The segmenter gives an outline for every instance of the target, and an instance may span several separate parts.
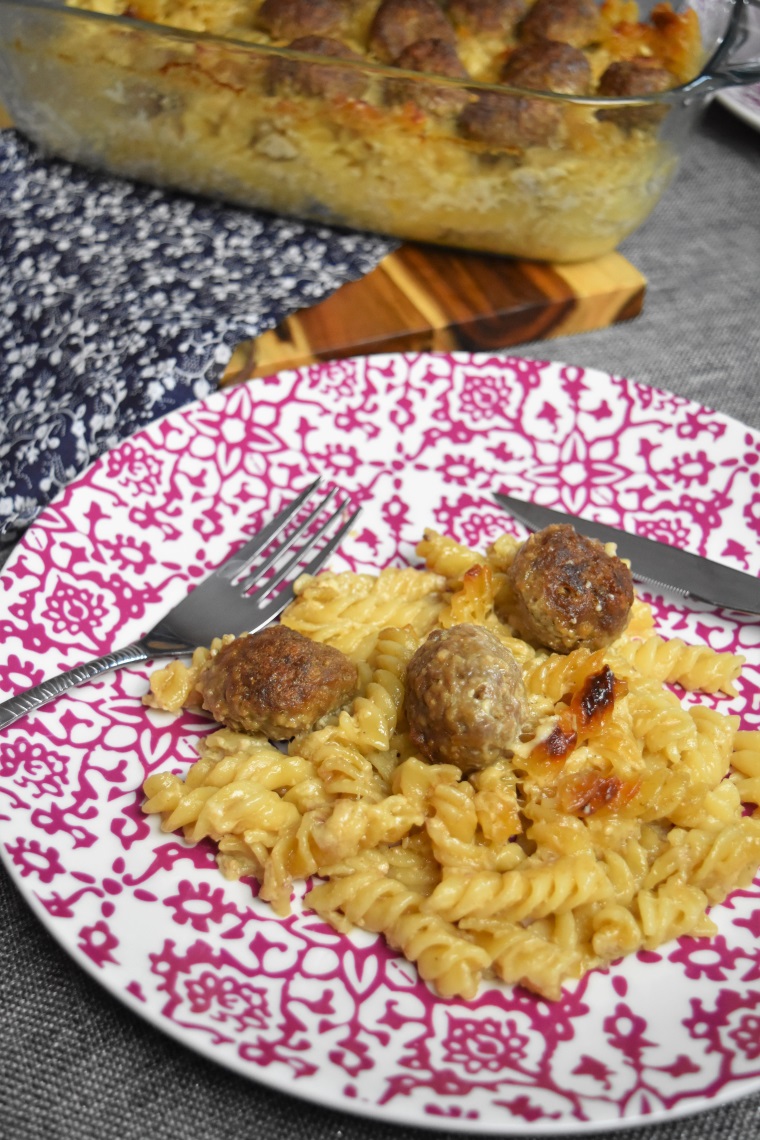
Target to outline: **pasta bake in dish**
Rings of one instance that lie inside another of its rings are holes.
[[[147,704],[170,711],[205,705],[228,722],[199,741],[199,757],[184,777],[160,771],[146,779],[144,811],[161,816],[163,830],[216,843],[220,870],[229,878],[251,877],[279,916],[289,914],[294,881],[314,879],[303,904],[342,932],[356,926],[383,936],[442,997],[474,998],[483,978],[523,986],[550,1000],[589,970],[685,934],[708,938],[715,929],[708,910],[754,878],[760,860],[760,732],[740,731],[739,720],[716,709],[721,694],[735,695],[743,658],[657,636],[650,608],[629,590],[627,566],[598,543],[578,547],[568,534],[548,536],[563,549],[562,570],[546,570],[546,531],[521,544],[504,534],[483,555],[431,530],[418,546],[421,567],[393,567],[371,574],[325,572],[298,580],[294,601],[257,651],[256,637],[223,638],[152,674]],[[301,718],[282,731],[260,679],[271,671]],[[331,680],[318,676],[299,688],[302,657],[316,661],[302,640],[314,646]],[[538,601],[531,595],[537,572],[543,576]],[[250,654],[249,674],[238,663]],[[278,748],[270,737],[289,738]]]
[[[664,129],[670,103],[656,97],[694,78],[704,59],[697,11],[674,12],[665,2],[643,15],[633,0],[317,0],[69,0],[59,33],[27,47],[19,34],[14,51],[34,56],[35,67],[17,67],[18,106],[46,107],[45,113],[17,112],[18,123],[57,153],[122,174],[275,212],[423,241],[536,259],[571,262],[607,254],[648,216],[674,174],[681,134]],[[653,97],[654,101],[633,107],[608,106],[608,99]]]

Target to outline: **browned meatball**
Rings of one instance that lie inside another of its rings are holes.
[[[237,638],[224,647],[204,668],[199,678],[198,687],[203,697],[203,707],[220,723],[236,731],[263,733],[272,740],[284,740],[310,728],[322,717],[341,706],[356,689],[357,673],[355,664],[339,650],[314,641],[283,625],[272,625],[257,633]]]
[[[454,25],[475,34],[498,34],[504,36],[511,34],[523,16],[526,6],[526,0],[448,0],[445,6]]]
[[[523,718],[523,694],[521,672],[515,658],[490,631],[476,625],[462,624],[447,630],[435,630],[411,658],[407,670],[406,710],[412,741],[426,759],[432,762],[454,764],[464,771],[483,768],[507,754],[519,735]]]
[[[606,646],[625,629],[634,596],[630,570],[620,559],[607,553],[601,543],[580,535],[569,524],[553,524],[532,535],[520,549],[507,573],[507,601],[498,611],[524,639],[565,654],[579,647],[595,649]]]
[[[385,97],[389,104],[410,101],[432,113],[441,115],[458,113],[469,100],[468,93],[459,87],[448,87],[426,82],[416,83],[410,80],[394,79],[385,84]],[[420,40],[404,49],[396,61],[396,66],[403,69],[440,75],[453,79],[468,79],[468,74],[452,44],[439,40]]]
[[[598,89],[599,95],[615,97],[634,97],[664,92],[675,85],[676,78],[656,61],[646,57],[637,57],[629,60],[616,61],[609,65],[601,77]],[[646,126],[660,121],[668,109],[661,104],[654,103],[646,106],[612,108],[598,112],[598,119],[614,121],[626,129]]]
[[[567,44],[556,42],[545,42],[522,46],[513,52],[503,68],[501,78],[508,85],[541,91],[572,95],[587,95],[591,85],[591,68],[583,52]]]
[[[478,94],[474,100],[464,108],[458,119],[459,130],[466,137],[495,147],[518,150],[528,146],[549,145],[558,138],[562,127],[562,109],[551,101],[526,98],[495,92],[487,91]]]
[[[345,10],[340,0],[264,0],[256,18],[257,25],[274,39],[288,40],[305,35],[328,35],[339,28],[345,16]]]
[[[438,40],[455,43],[455,35],[453,27],[434,0],[383,0],[375,15],[370,28],[368,43],[369,48],[382,62],[394,63],[406,48],[420,40]]]
[[[594,42],[599,32],[599,10],[594,0],[536,0],[520,25],[520,34],[525,40],[558,41],[581,48]]]
[[[507,147],[520,147],[551,144],[560,137],[563,126],[563,109],[556,101],[527,99],[488,91],[464,109],[459,121],[460,130],[468,137],[484,142]],[[591,82],[590,68],[584,53],[570,45],[546,41],[542,43],[522,45],[511,54],[504,66],[501,78],[506,84],[527,89],[574,95],[588,94]]]
[[[364,72],[357,67],[328,63],[324,65],[291,59],[280,58],[273,61],[270,68],[268,84],[270,91],[286,94],[332,98],[361,99],[366,89],[368,80]],[[292,49],[339,60],[362,62],[361,58],[346,45],[332,38],[317,36],[304,36],[296,39],[288,46]]]

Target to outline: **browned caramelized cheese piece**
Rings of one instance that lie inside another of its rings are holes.
[[[610,717],[616,700],[627,692],[628,686],[624,679],[617,678],[606,663],[599,672],[589,675],[581,688],[573,697],[571,707],[580,733],[587,735],[594,730],[599,731]]]
[[[616,700],[628,691],[627,681],[615,676],[609,666],[605,664],[602,669],[588,675],[580,689],[572,696],[569,707],[562,712],[549,735],[538,743],[531,752],[531,760],[560,762],[565,760],[579,743],[602,730],[612,714]]]
[[[624,781],[613,775],[604,775],[599,772],[590,771],[579,773],[564,781],[558,793],[558,805],[564,813],[574,815],[590,815],[607,808],[610,812],[619,811],[634,797],[639,788],[639,782],[634,780]]]

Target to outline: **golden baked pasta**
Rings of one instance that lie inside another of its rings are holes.
[[[513,0],[143,0],[69,0],[68,7],[117,19],[78,18],[44,47],[44,66],[28,70],[25,100],[31,105],[56,90],[50,121],[29,120],[38,140],[75,160],[99,163],[118,173],[287,214],[410,238],[531,258],[578,262],[610,251],[648,215],[673,175],[677,159],[660,128],[668,105],[604,110],[592,99],[658,93],[695,77],[703,60],[696,12],[677,14],[661,3],[644,23],[634,0]],[[561,95],[532,98],[505,93],[506,86]]]
[[[145,812],[160,814],[165,831],[182,831],[189,842],[213,839],[224,876],[257,878],[260,894],[281,916],[289,913],[294,880],[315,879],[304,903],[341,931],[356,926],[382,935],[444,997],[473,998],[482,978],[496,978],[557,1000],[564,984],[637,949],[652,949],[679,935],[709,936],[715,928],[707,910],[753,878],[760,863],[760,813],[746,810],[760,801],[760,732],[739,731],[738,718],[716,711],[717,694],[734,694],[743,658],[656,636],[649,607],[635,599],[624,632],[603,648],[555,653],[525,641],[501,616],[519,543],[503,535],[483,555],[429,531],[417,549],[425,565],[370,574],[327,572],[298,580],[295,600],[282,616],[286,627],[344,652],[357,665],[356,695],[278,749],[261,734],[220,728],[198,742],[199,757],[184,777],[158,772],[145,780]],[[450,763],[423,756],[415,741],[407,698],[410,663],[422,645],[464,629],[485,631],[516,660],[522,713],[513,743],[485,763]],[[162,710],[201,705],[204,671],[232,639],[222,637],[185,664],[175,662],[153,673],[145,703]],[[714,694],[707,703],[678,699],[670,685]]]

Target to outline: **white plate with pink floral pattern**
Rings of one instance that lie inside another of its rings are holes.
[[[74,959],[137,1013],[198,1052],[264,1084],[324,1105],[388,1121],[473,1133],[544,1135],[626,1127],[695,1112],[760,1088],[760,887],[739,891],[713,912],[720,934],[710,943],[686,938],[589,975],[555,1004],[494,982],[469,1003],[437,999],[407,964],[371,935],[341,936],[306,911],[278,920],[245,882],[224,881],[207,846],[191,847],[141,814],[141,784],[156,769],[185,770],[208,723],[188,713],[176,719],[143,707],[147,666],[109,674],[17,722],[0,735],[0,834],[4,859],[30,905]],[[425,525],[480,548],[505,529],[522,532],[490,499],[496,489],[629,527],[758,574],[760,566],[760,434],[677,396],[583,368],[506,357],[425,354],[383,356],[307,367],[226,391],[167,416],[100,459],[45,510],[2,570],[3,613],[0,617],[0,692],[5,694],[128,642],[147,629],[235,544],[244,528],[258,523],[318,471],[365,506],[335,566],[366,570],[409,559]],[[674,595],[654,598],[660,630],[747,655],[740,696],[722,703],[750,728],[760,727],[760,629]]]

